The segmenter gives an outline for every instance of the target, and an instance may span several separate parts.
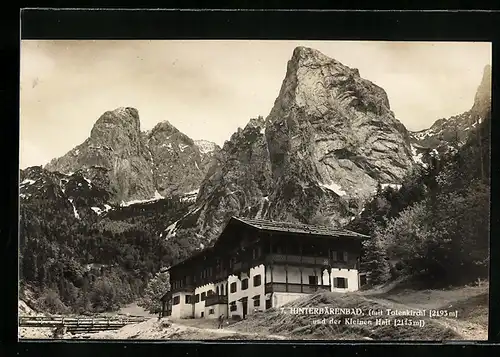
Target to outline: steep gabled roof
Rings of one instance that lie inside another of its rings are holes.
[[[260,230],[269,231],[317,235],[335,237],[349,237],[353,238],[366,239],[370,238],[369,236],[343,229],[339,229],[325,226],[308,225],[299,223],[284,222],[256,219],[252,219],[236,217],[231,217],[233,219]]]
[[[231,240],[234,238],[223,234],[231,227],[235,227],[243,225],[255,229],[263,231],[291,233],[325,237],[329,237],[333,239],[342,237],[343,238],[361,239],[362,240],[371,238],[369,236],[343,229],[338,229],[330,227],[324,226],[309,225],[298,223],[284,222],[244,218],[233,216],[228,222],[213,247],[208,247],[177,263],[171,266],[168,270],[174,267],[177,267],[184,264],[214,253],[223,241]]]
[[[200,258],[209,254],[213,253],[214,249],[213,247],[208,247],[203,249],[196,252],[190,256],[172,265],[165,270],[165,271],[169,271],[173,269],[171,268],[177,267],[184,264],[185,263],[195,260],[196,258]]]

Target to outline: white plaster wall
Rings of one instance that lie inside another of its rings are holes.
[[[265,273],[265,268],[262,264],[250,269],[250,275],[242,274],[242,279],[248,278],[248,289],[244,290],[241,290],[241,281],[237,276],[233,275],[229,276],[227,284],[228,294],[228,301],[229,305],[232,301],[236,301],[237,311],[229,311],[229,316],[238,315],[241,317],[243,316],[242,303],[238,300],[246,296],[248,300],[248,305],[247,314],[252,314],[256,308],[262,312],[265,308],[265,293],[264,295],[265,287],[264,281]],[[261,284],[255,288],[253,285],[253,280],[254,276],[261,274]],[[260,306],[254,308],[252,296],[260,295]],[[235,281],[237,289],[235,293],[231,293],[230,286]]]
[[[331,277],[332,279],[331,284],[333,292],[350,292],[359,290],[358,270],[354,269],[344,269],[332,268],[331,273]],[[340,277],[347,278],[348,282],[347,283],[347,289],[334,288],[333,279],[336,277]]]
[[[285,304],[295,300],[302,297],[310,295],[311,294],[303,293],[273,293],[272,296],[272,307],[277,308]]]
[[[174,293],[172,296],[172,310],[171,317],[175,319],[188,318],[193,316],[193,305],[191,304],[186,304],[185,301],[185,296],[191,294],[183,292],[177,292],[179,293]],[[173,305],[173,299],[176,295],[180,297],[180,303],[176,305]]]
[[[195,288],[195,295],[198,294],[200,295],[200,299],[199,302],[194,304],[194,317],[196,318],[200,318],[201,316],[201,312],[205,312],[205,301],[201,301],[201,295],[204,291],[206,294],[211,290],[215,290],[214,284],[212,283],[201,286]]]
[[[216,304],[218,305],[206,306],[205,308],[205,312],[204,314],[205,318],[210,319],[215,319],[219,317],[220,315],[224,314],[225,318],[227,318],[227,305],[225,304]],[[214,309],[214,314],[210,314],[210,309]]]
[[[227,287],[228,281],[226,280],[222,281],[221,281],[215,284],[214,285],[214,289],[217,293],[217,288],[219,289],[220,293],[220,295],[227,295],[227,291],[228,285]],[[222,288],[223,286],[223,290]]]

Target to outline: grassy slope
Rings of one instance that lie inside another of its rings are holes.
[[[422,319],[426,322],[424,327],[386,325],[388,326],[344,325],[313,325],[312,321],[316,319],[328,318],[332,316],[293,315],[273,309],[263,313],[249,316],[247,320],[234,324],[232,328],[243,332],[256,331],[284,335],[292,339],[315,339],[358,340],[362,339],[385,340],[438,340],[487,339],[488,291],[487,285],[473,287],[464,287],[459,289],[414,291],[407,289],[403,290],[395,289],[388,292],[380,293],[367,291],[362,293],[343,294],[333,293],[322,293],[300,299],[286,305],[285,307],[339,307],[360,308],[366,311],[370,309],[384,309],[388,308],[397,309],[442,309],[450,311],[458,311],[458,319],[452,318],[409,317],[413,319]],[[376,318],[365,314],[359,320],[373,320]]]

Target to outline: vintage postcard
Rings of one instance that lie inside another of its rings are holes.
[[[491,42],[274,41],[172,40],[23,40],[21,46],[20,133],[19,339],[248,340],[436,340],[486,340],[488,328],[490,184]]]

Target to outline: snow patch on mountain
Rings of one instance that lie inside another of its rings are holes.
[[[98,215],[102,214],[103,211],[98,207],[91,207],[92,210]]]
[[[89,188],[93,187],[92,186],[92,184],[91,180],[88,179],[84,177],[83,178],[88,184]]]
[[[336,193],[337,195],[342,196],[346,195],[347,193],[347,192],[343,190],[341,186],[333,182],[332,182],[328,184],[322,183],[319,184],[321,187],[327,189]]]
[[[194,142],[197,147],[202,154],[207,154],[215,151],[216,149],[216,144],[212,142],[205,140],[195,140]]]
[[[167,240],[170,238],[175,237],[177,229],[177,223],[180,221],[175,221],[175,222],[171,224],[165,229],[164,233],[161,233],[160,236],[161,238],[165,232],[166,234],[165,239]]]
[[[181,198],[181,202],[195,202],[199,191],[199,189],[197,189],[183,194]]]
[[[159,200],[165,198],[156,190],[153,198],[149,199],[141,200],[133,200],[125,202],[123,200],[120,205],[122,207],[127,207],[134,204],[138,204],[151,202]]]
[[[72,205],[75,218],[80,219],[79,213],[78,212],[73,202],[73,199],[72,198],[68,198],[68,200],[71,204]]]
[[[104,204],[105,209],[104,210],[98,207],[91,207],[92,210],[98,215],[100,215],[109,211],[109,210],[113,208],[110,205],[106,204]]]
[[[423,153],[418,153],[416,148],[414,147],[416,146],[411,145],[411,148],[412,158],[415,163],[425,166],[425,164],[423,161]]]
[[[382,189],[384,189],[388,187],[390,187],[394,189],[394,190],[398,190],[403,186],[399,184],[385,183],[383,184],[381,184]]]
[[[31,185],[35,183],[37,181],[30,179],[26,179],[22,181],[21,184],[22,185]]]

